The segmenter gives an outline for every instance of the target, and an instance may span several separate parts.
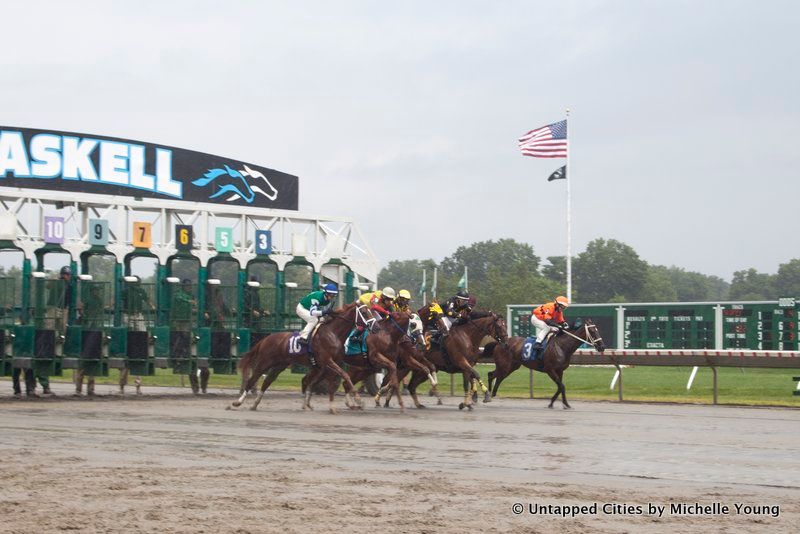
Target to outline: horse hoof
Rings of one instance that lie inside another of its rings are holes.
[[[569,405],[565,404],[563,407],[564,410],[570,410],[573,408]]]
[[[442,399],[438,399],[437,405],[443,405],[443,403]]]
[[[329,413],[332,415],[338,415],[338,411],[336,409],[332,408],[330,408]]]
[[[313,407],[312,407],[309,405],[304,405],[303,408],[303,410],[313,411]]]
[[[252,411],[256,411],[257,409],[257,407],[255,406],[253,406],[249,409]]]
[[[549,409],[553,409],[553,405],[551,404],[549,405],[548,406]]]
[[[427,407],[427,406],[422,404],[418,404],[416,407],[416,408],[421,409],[426,409]]]
[[[233,407],[237,407],[241,406],[242,403],[241,403],[237,401],[235,402],[233,402],[232,405]]]
[[[459,407],[459,410],[463,410],[465,406],[464,402],[460,403],[458,407]]]
[[[468,411],[472,412],[474,408],[472,404],[468,404],[470,405],[467,405]]]
[[[491,397],[488,395],[486,395],[483,400],[484,403],[490,403],[491,401]]]

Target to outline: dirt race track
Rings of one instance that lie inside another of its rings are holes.
[[[544,401],[498,399],[469,413],[458,411],[455,397],[426,410],[368,407],[362,412],[343,410],[337,417],[326,413],[327,400],[316,396],[314,412],[302,412],[300,393],[269,393],[258,411],[226,409],[235,395],[220,390],[199,399],[179,390],[151,388],[143,398],[109,396],[110,386],[100,387],[96,400],[71,399],[64,384],[57,398],[27,401],[10,399],[8,382],[0,399],[0,452],[3,458],[0,480],[0,532],[374,532],[665,532],[669,531],[796,532],[800,521],[800,410],[783,409],[573,402],[574,411],[548,410]],[[710,514],[678,515],[671,505],[711,505]],[[661,518],[647,504],[666,506]],[[576,517],[558,515],[582,506]],[[756,507],[736,509],[737,502]]]

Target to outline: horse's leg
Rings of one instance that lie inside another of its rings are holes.
[[[232,407],[238,407],[242,405],[249,391],[256,386],[261,376],[268,368],[263,364],[254,363],[248,368],[242,369],[243,379],[243,389],[238,399],[232,403]],[[247,379],[245,383],[245,376],[247,376]],[[266,360],[268,358],[262,358]]]
[[[473,379],[474,392],[474,396],[473,401],[477,402],[477,398],[478,389],[477,385],[478,385],[479,385],[483,393],[488,393],[488,388],[483,382],[481,378],[480,374],[477,370],[473,364],[470,367],[474,381]],[[476,386],[475,383],[478,382]]]
[[[254,411],[256,410],[264,395],[266,391],[271,384],[280,374],[284,369],[285,371],[286,366],[276,366],[278,367],[273,367],[268,370],[266,375],[263,380],[260,390],[256,399],[250,409]]]
[[[552,409],[555,401],[559,396],[562,392],[563,385],[560,380],[556,371],[552,369],[547,369],[546,372],[548,375],[554,382],[557,386],[556,392],[551,399],[550,403],[547,407]]]
[[[388,371],[387,375],[389,379],[389,386],[396,392],[401,413],[403,413],[405,409],[402,395],[402,391],[398,377],[397,366],[395,362],[382,354],[382,353],[375,354],[375,362],[382,367],[385,367]],[[376,406],[380,406],[380,398],[381,392],[379,391],[375,398]]]
[[[563,375],[564,369],[559,369],[558,374],[559,382],[561,390],[561,398],[565,409],[571,409],[571,407],[567,401],[565,394],[565,386],[563,382]]]
[[[310,403],[312,395],[313,388],[325,373],[321,369],[312,366],[309,372],[304,376],[302,380],[303,402],[303,410],[314,410]]]
[[[459,404],[459,409],[462,410],[467,407],[469,411],[473,411],[472,402],[472,397],[471,392],[465,389],[464,401]],[[466,369],[462,368],[462,375],[465,385],[467,381],[472,379],[471,369]]]
[[[356,405],[351,407],[351,409],[362,409],[360,397],[359,396],[348,376],[340,366],[332,359],[327,362],[326,369],[331,371],[342,378],[345,388],[347,394],[352,395]]]
[[[486,398],[495,397],[503,380],[509,376],[513,372],[520,367],[519,363],[515,364],[511,362],[496,362],[496,368],[494,372],[494,384],[491,388],[491,395],[490,397],[487,391]],[[485,398],[483,402],[488,402]]]
[[[421,409],[426,407],[419,401],[416,390],[418,385],[425,381],[426,375],[423,373],[416,371],[414,371],[408,385],[408,389],[416,408]]]

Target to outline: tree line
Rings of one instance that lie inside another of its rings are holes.
[[[800,258],[780,265],[776,274],[761,273],[754,269],[735,271],[730,283],[719,277],[686,270],[676,266],[653,265],[640,258],[631,246],[613,239],[596,239],[572,259],[573,277],[573,300],[582,303],[717,301],[734,300],[774,300],[783,296],[800,296]],[[392,260],[379,273],[379,285],[410,290],[417,304],[423,302],[419,291],[422,285],[423,270],[427,271],[427,297],[432,297],[432,280],[434,268],[438,268],[437,295],[441,301],[456,293],[466,265],[468,272],[469,291],[478,297],[480,307],[502,311],[507,304],[544,302],[566,292],[566,256],[550,256],[543,262],[531,245],[510,239],[477,242],[460,248],[438,264],[433,260]]]

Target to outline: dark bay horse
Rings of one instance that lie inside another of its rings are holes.
[[[531,350],[530,346],[523,347],[526,338],[520,337],[509,338],[507,344],[490,344],[485,347],[484,355],[493,357],[495,362],[495,370],[488,373],[490,391],[486,392],[484,402],[490,402],[492,397],[496,396],[500,384],[505,378],[522,365],[528,368],[547,374],[557,385],[557,390],[552,398],[548,407],[552,408],[556,399],[561,395],[563,405],[565,409],[571,408],[565,396],[565,387],[563,383],[563,371],[569,367],[572,354],[584,343],[592,345],[597,351],[602,353],[606,349],[597,326],[587,319],[582,325],[571,329],[565,330],[551,338],[541,359],[522,361],[522,349]]]
[[[348,334],[361,318],[355,302],[334,311],[324,318],[312,333],[310,345],[317,363],[317,367],[313,367],[309,384],[313,386],[324,374],[327,369],[343,379],[346,394],[345,402],[352,408],[360,408],[360,400],[358,394],[349,378],[340,365],[344,358],[344,342]],[[282,371],[294,363],[311,366],[307,355],[290,354],[288,348],[293,332],[280,332],[265,337],[254,347],[242,356],[238,365],[243,377],[242,394],[232,405],[236,408],[243,403],[249,390],[255,386],[262,374],[266,374],[257,397],[251,409],[256,410],[266,390]],[[303,403],[303,409],[310,409],[310,388]],[[330,412],[335,413],[332,394],[330,399]],[[348,401],[352,395],[353,405]]]
[[[481,340],[487,336],[492,336],[499,344],[504,344],[507,339],[507,332],[505,322],[503,318],[492,312],[477,311],[470,314],[470,319],[462,324],[457,324],[451,327],[449,334],[443,338],[439,345],[434,345],[425,353],[425,357],[439,370],[452,374],[462,373],[465,383],[470,384],[470,389],[466,391],[464,401],[459,405],[459,409],[467,408],[472,411],[472,393],[476,392],[479,384],[485,392],[486,388],[474,366],[480,354],[479,347]],[[416,388],[427,379],[427,375],[414,369],[408,388],[417,408],[424,408],[417,398]],[[401,372],[401,379],[408,371]]]

